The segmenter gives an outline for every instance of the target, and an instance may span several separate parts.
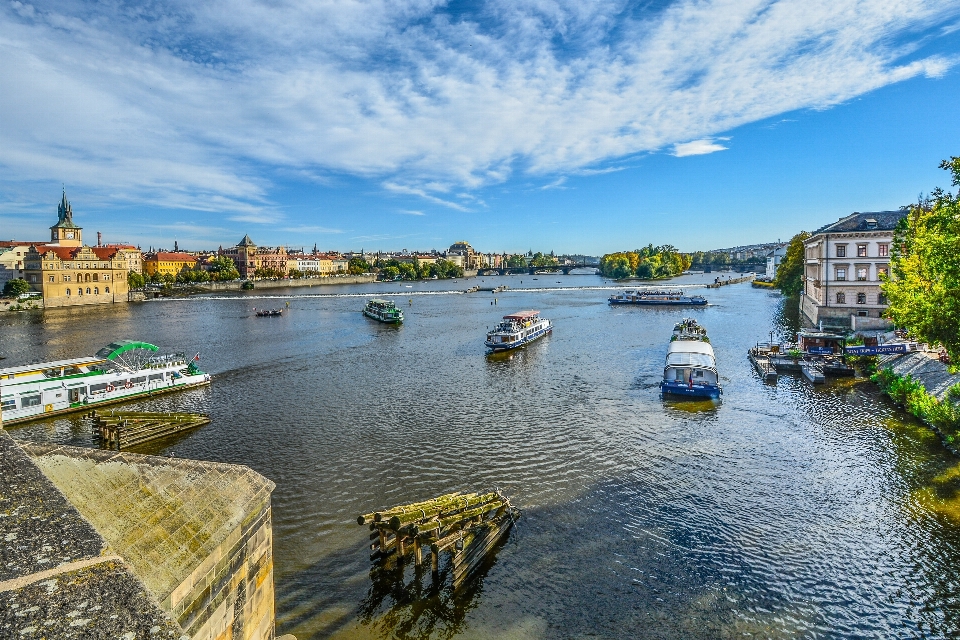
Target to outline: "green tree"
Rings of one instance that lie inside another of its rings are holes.
[[[136,272],[132,270],[128,272],[127,281],[128,279],[128,286],[132,289],[140,289],[144,287],[146,283],[146,279],[144,277],[142,273]]]
[[[544,255],[541,251],[534,254],[530,264],[532,267],[545,267],[554,266],[557,264],[557,260],[551,255]]]
[[[24,280],[20,278],[12,279],[6,282],[3,289],[3,295],[7,297],[17,297],[30,291],[32,291],[30,285]]]
[[[348,265],[348,272],[353,275],[358,275],[371,272],[372,268],[363,258],[358,256],[350,259]]]
[[[395,266],[386,266],[381,269],[381,275],[384,280],[394,280],[399,277],[400,273],[399,269]]]
[[[898,325],[907,329],[921,341],[943,345],[954,363],[960,363],[960,231],[960,193],[955,195],[937,188],[930,198],[910,207],[906,217],[900,221],[894,235],[891,253],[892,276],[880,285],[890,302],[886,314]],[[951,172],[953,186],[960,186],[960,156],[941,162],[940,167]]]
[[[777,269],[774,284],[784,295],[791,296],[797,295],[802,291],[804,282],[804,268],[805,256],[804,241],[811,236],[806,231],[802,231],[791,238],[784,257]]]
[[[506,262],[506,268],[525,268],[527,264],[523,256],[519,254],[515,254],[510,256],[509,256]]]
[[[226,281],[239,279],[240,275],[232,259],[226,256],[218,256],[211,260],[209,264],[210,274],[212,279],[218,281]]]
[[[417,280],[417,272],[415,267],[413,264],[406,262],[398,264],[398,269],[400,274],[404,280]]]

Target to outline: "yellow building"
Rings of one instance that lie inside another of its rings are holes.
[[[72,209],[64,194],[58,209],[58,223],[51,228],[51,244],[31,246],[24,257],[24,276],[33,289],[42,293],[45,308],[81,305],[127,302],[127,260],[117,248],[91,247],[82,244],[82,229],[72,222]]]
[[[151,276],[157,273],[175,276],[183,271],[195,269],[198,261],[196,257],[183,252],[158,252],[153,254],[148,254],[143,261],[143,267],[146,274]]]

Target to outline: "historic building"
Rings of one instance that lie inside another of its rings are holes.
[[[90,247],[82,244],[82,229],[72,221],[72,209],[64,194],[58,209],[58,221],[51,229],[51,240],[50,244],[31,246],[24,257],[24,271],[25,279],[33,289],[42,293],[45,308],[81,305],[126,302],[128,290],[127,279],[127,262],[120,249],[107,247]]]
[[[157,273],[162,275],[167,274],[174,276],[186,270],[193,270],[197,267],[198,259],[192,255],[184,252],[159,252],[148,254],[143,261],[144,273],[151,276]]]
[[[907,212],[901,211],[854,213],[815,231],[805,242],[805,269],[804,290],[801,300],[801,312],[811,324],[837,327],[878,326],[888,324],[881,319],[888,302],[880,289],[881,277],[890,274],[889,258],[894,229]],[[871,317],[876,320],[857,320]]]
[[[121,255],[125,261],[127,270],[139,273],[143,273],[143,255],[140,249],[133,245],[119,244],[104,244],[103,248],[113,248],[118,249]]]
[[[464,269],[470,270],[474,270],[482,268],[485,262],[484,257],[481,253],[477,253],[469,243],[465,241],[459,241],[450,246],[445,255],[445,259],[454,263]]]
[[[0,243],[0,291],[7,281],[15,279],[25,279],[24,264],[25,257],[31,246],[44,243],[36,243],[12,241],[4,241]]]

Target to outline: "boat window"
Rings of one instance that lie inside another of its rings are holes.
[[[16,401],[12,397],[7,399],[3,399],[0,403],[0,411],[10,411],[16,409]]]
[[[163,379],[163,375],[162,373],[160,374],[152,374],[148,377],[150,381],[157,380],[161,380]]]
[[[33,406],[37,406],[41,404],[41,397],[39,394],[37,395],[21,397],[21,407],[25,408]]]
[[[144,376],[142,377],[133,378],[129,381],[134,384],[142,384],[146,383],[147,378]]]
[[[102,384],[90,385],[89,389],[89,393],[98,393],[106,391],[107,383]]]
[[[697,370],[696,373],[696,377],[703,377],[704,373],[702,370]]]

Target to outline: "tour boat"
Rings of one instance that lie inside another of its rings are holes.
[[[718,398],[722,393],[717,370],[715,356],[705,329],[692,319],[685,319],[676,325],[666,356],[663,380],[660,385],[661,393],[687,397]]]
[[[368,317],[383,323],[399,324],[403,322],[403,313],[401,309],[397,308],[393,302],[381,299],[372,299],[368,301],[363,310],[363,314]]]
[[[502,322],[493,330],[487,333],[485,345],[493,351],[500,351],[518,348],[552,332],[552,326],[549,320],[541,318],[539,311],[527,310],[504,316]]]
[[[0,406],[3,422],[8,424],[75,411],[80,411],[103,404],[107,404],[210,383],[210,376],[198,368],[199,353],[191,360],[181,353],[173,355],[157,355],[158,347],[144,342],[122,341],[113,343],[96,352],[95,356],[0,369]]]
[[[658,291],[636,290],[627,290],[616,293],[609,298],[609,304],[614,305],[622,304],[641,305],[675,305],[696,306],[707,305],[707,300],[701,296],[685,296],[682,290],[666,290]]]

